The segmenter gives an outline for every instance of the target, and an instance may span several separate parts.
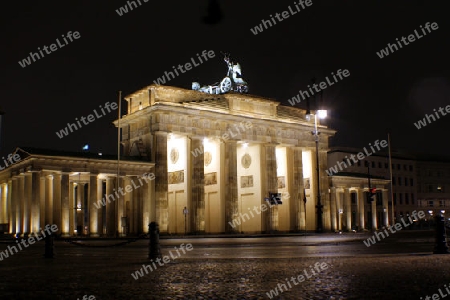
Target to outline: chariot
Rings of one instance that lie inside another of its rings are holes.
[[[233,63],[230,59],[229,54],[224,54],[224,60],[227,64],[228,68],[227,75],[219,82],[221,83],[216,82],[215,84],[201,87],[198,82],[192,82],[192,89],[202,92],[212,94],[223,94],[228,92],[233,91],[240,93],[248,93],[248,86],[246,82],[242,78],[242,74],[241,67],[239,63]]]

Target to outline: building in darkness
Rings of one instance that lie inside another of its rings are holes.
[[[427,218],[431,218],[437,214],[441,213],[448,218],[450,217],[450,160],[448,157],[420,156],[416,162],[417,190],[418,207],[426,212]]]

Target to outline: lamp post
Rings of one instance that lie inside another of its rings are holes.
[[[317,122],[317,118],[324,119],[327,115],[327,110],[317,110],[314,116],[314,130],[312,133],[315,139],[316,157],[316,172],[317,180],[316,178],[317,184],[317,206],[316,204],[317,212],[317,222],[316,233],[323,233],[323,222],[322,218],[323,210],[323,206],[321,202],[320,182],[319,161],[319,136],[320,132],[318,131]],[[307,120],[309,121],[311,114],[307,114]]]

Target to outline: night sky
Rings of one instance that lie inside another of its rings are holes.
[[[274,15],[295,7],[294,1],[219,1],[223,18],[216,24],[203,23],[209,1],[147,1],[120,17],[116,11],[128,1],[91,1],[23,1],[8,3],[1,16],[1,107],[4,111],[1,154],[9,154],[17,145],[80,152],[82,145],[89,143],[93,152],[116,153],[117,131],[112,123],[117,117],[117,111],[108,114],[61,139],[55,133],[82,116],[87,116],[107,102],[117,102],[119,89],[125,96],[151,83],[175,65],[186,63],[204,50],[214,50],[215,57],[168,82],[169,85],[190,89],[192,80],[207,85],[220,81],[226,74],[227,68],[219,51],[229,52],[234,60],[241,64],[244,78],[249,84],[251,94],[272,98],[285,104],[301,90],[305,90],[315,76],[319,82],[339,69],[348,69],[351,75],[323,91],[323,104],[329,111],[328,126],[337,130],[337,135],[330,140],[330,146],[347,146],[361,148],[378,139],[386,139],[386,132],[390,127],[393,148],[406,151],[447,154],[447,136],[450,131],[450,116],[444,116],[419,130],[412,124],[440,107],[450,104],[449,43],[449,20],[445,1],[322,1],[312,0],[312,5],[256,35],[249,30]],[[402,37],[412,34],[427,22],[436,22],[439,28],[381,59],[375,54]],[[80,37],[23,68],[17,63],[45,45],[49,46],[70,31],[80,33]],[[296,106],[305,109],[305,100]]]

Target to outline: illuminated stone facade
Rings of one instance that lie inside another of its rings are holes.
[[[331,214],[331,220],[332,224],[331,229],[334,231],[347,231],[376,230],[388,225],[393,225],[392,218],[391,202],[389,200],[389,192],[390,180],[372,177],[370,187],[376,189],[376,194],[373,201],[368,201],[369,186],[368,179],[365,174],[340,173],[329,177],[332,210],[338,214]]]
[[[57,233],[64,236],[79,235],[99,236],[103,235],[112,236],[130,234],[135,235],[147,231],[150,215],[150,193],[153,182],[148,179],[139,181],[143,174],[152,172],[154,164],[123,160],[120,164],[120,179],[117,183],[117,162],[113,158],[84,153],[63,153],[56,151],[25,148],[17,148],[14,154],[20,155],[21,161],[0,172],[0,224],[9,224],[9,233],[36,233],[47,224],[56,224],[59,229]],[[115,193],[117,184],[123,188],[131,186],[127,191],[118,192],[119,198]],[[108,196],[110,201],[105,201],[105,205],[99,205],[98,200]]]
[[[156,218],[162,232],[172,233],[195,232],[217,233],[222,232],[245,232],[296,231],[305,229],[304,191],[306,193],[306,230],[316,230],[316,205],[317,197],[314,137],[311,133],[314,128],[314,120],[306,121],[304,110],[280,105],[279,102],[256,96],[231,93],[222,95],[212,95],[173,87],[150,85],[126,97],[129,113],[120,120],[125,155],[144,157],[155,163],[155,194]],[[326,171],[328,138],[336,132],[319,124],[320,135],[319,153],[324,229],[331,230],[331,217],[329,189]],[[258,214],[254,209],[268,204],[264,199],[274,192],[282,193],[283,203]],[[233,220],[240,220],[240,226],[232,227]],[[182,213],[185,206],[189,212],[186,216]]]
[[[317,176],[315,159],[314,120],[306,121],[304,110],[280,105],[278,101],[250,95],[233,93],[214,95],[168,86],[151,85],[124,97],[128,103],[128,113],[114,123],[122,129],[122,159],[120,163],[119,187],[125,187],[146,173],[153,172],[155,179],[97,210],[93,204],[106,195],[113,194],[116,185],[117,163],[114,159],[33,154],[0,173],[0,223],[10,223],[9,233],[35,232],[46,223],[56,223],[64,236],[79,233],[90,235],[139,234],[147,231],[149,221],[159,222],[160,232],[169,234],[196,233],[299,231],[316,229]],[[336,133],[319,123],[319,161],[320,187],[323,210],[323,227],[325,231],[336,230],[334,222],[338,217],[337,206],[331,203],[329,180],[326,172],[327,164],[328,138]],[[271,193],[282,193],[282,204],[264,210],[260,208],[269,206],[265,200]],[[237,219],[241,225],[231,226]]]

